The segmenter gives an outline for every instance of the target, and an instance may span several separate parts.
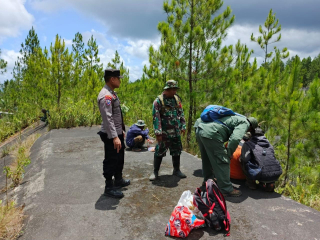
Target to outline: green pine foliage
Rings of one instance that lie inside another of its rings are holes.
[[[275,48],[272,55],[267,46],[280,40],[281,35],[272,40],[273,34],[279,34],[281,27],[271,10],[264,26],[267,30],[260,28],[262,36],[256,40],[265,52],[265,63],[258,67],[256,59],[251,61],[253,51],[239,41],[233,46],[223,46],[223,40],[226,36],[228,27],[234,22],[230,7],[221,12],[222,1],[188,0],[164,1],[164,10],[168,16],[167,21],[159,23],[158,28],[162,37],[159,49],[149,46],[149,66],[144,66],[141,78],[134,82],[129,82],[129,70],[122,62],[119,53],[115,50],[114,58],[105,66],[100,63],[99,50],[96,40],[92,37],[84,44],[81,33],[75,33],[72,48],[68,49],[58,34],[48,50],[40,47],[37,35],[32,27],[21,49],[21,58],[17,59],[13,72],[13,78],[4,82],[0,89],[0,111],[9,112],[14,114],[4,115],[0,120],[0,142],[39,119],[42,109],[47,109],[51,112],[48,121],[50,129],[97,125],[102,123],[96,102],[96,98],[100,90],[104,85],[103,68],[119,68],[122,76],[120,87],[117,91],[120,98],[125,124],[130,126],[139,119],[144,119],[152,135],[152,103],[162,91],[165,81],[172,79],[178,80],[180,89],[178,93],[181,98],[189,129],[187,136],[183,137],[184,149],[193,154],[200,156],[192,126],[205,107],[210,104],[216,104],[228,107],[244,115],[257,117],[268,138],[275,148],[276,156],[283,168],[283,174],[277,183],[277,191],[320,211],[320,57],[301,59],[297,56],[292,57],[284,64],[283,60],[287,55],[286,51]],[[2,72],[5,68],[5,62],[0,60]]]

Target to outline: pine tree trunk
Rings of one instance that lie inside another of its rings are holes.
[[[58,108],[60,106],[60,102],[61,92],[61,85],[59,69],[58,70],[58,75],[57,73],[58,79],[58,95],[57,100]]]
[[[290,145],[291,138],[290,140],[291,132],[291,118],[289,118],[289,122],[288,137],[287,155],[287,159],[286,163],[285,174],[284,182],[283,186],[285,186],[287,182],[288,176],[289,163],[290,157],[290,149],[291,143]]]
[[[190,54],[189,57],[188,71],[189,79],[189,92],[190,96],[189,101],[189,112],[187,130],[187,148],[189,148],[189,146],[191,138],[191,133],[193,114],[193,96],[192,73],[192,63],[193,43],[193,38],[192,34],[193,28],[193,18],[194,4],[194,0],[192,0],[191,5],[191,19],[190,26],[191,24],[190,34],[189,53]]]

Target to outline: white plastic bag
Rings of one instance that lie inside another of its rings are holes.
[[[190,208],[194,207],[193,202],[193,196],[190,190],[186,190],[188,191],[184,191],[181,196],[178,202],[177,206],[185,206],[189,208],[192,207]]]
[[[177,206],[184,206],[188,207],[191,212],[198,218],[200,219],[204,219],[203,215],[199,209],[195,206],[193,204],[193,195],[190,190],[188,190],[183,192],[178,202]]]

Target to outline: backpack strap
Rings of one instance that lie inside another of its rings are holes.
[[[227,212],[227,207],[225,199],[219,188],[216,183],[216,182],[211,179],[208,179],[207,183],[206,181],[206,188],[208,195],[209,189],[208,190],[209,185],[208,182],[213,184],[210,186],[212,187],[212,191],[209,191],[213,193],[217,200],[221,208],[225,215],[225,219],[223,221],[224,227],[225,225],[226,236],[230,236],[230,215],[228,211]]]
[[[156,97],[160,100],[161,108],[161,114],[164,114],[165,110],[164,98],[163,94],[161,94]],[[174,96],[176,104],[175,108],[176,107],[181,106],[181,100],[180,95],[179,97],[176,93]]]

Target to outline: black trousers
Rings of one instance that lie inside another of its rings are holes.
[[[107,181],[112,180],[113,176],[116,180],[121,180],[122,178],[122,174],[124,163],[124,152],[125,148],[124,139],[123,135],[118,135],[119,138],[121,142],[121,148],[119,152],[120,153],[117,153],[117,149],[114,149],[113,139],[108,139],[106,134],[102,132],[98,132],[103,143],[104,143],[104,147],[105,155],[103,163],[103,174],[106,180]]]

